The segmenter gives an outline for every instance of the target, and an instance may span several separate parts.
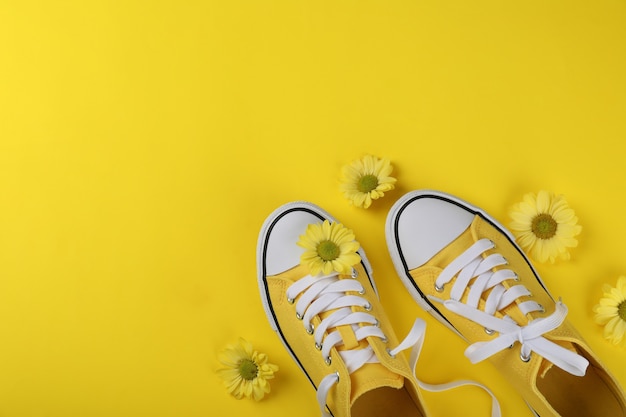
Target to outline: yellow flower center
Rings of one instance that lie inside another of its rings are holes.
[[[340,250],[338,246],[333,242],[329,240],[326,240],[319,243],[317,247],[317,252],[320,258],[325,261],[330,261],[334,260],[338,258],[340,254]]]
[[[366,193],[370,192],[375,189],[379,185],[377,176],[372,174],[368,174],[363,176],[359,178],[357,185],[358,190],[361,192]]]
[[[626,300],[623,300],[618,306],[618,314],[620,318],[624,321],[626,321]]]
[[[549,239],[553,237],[556,233],[558,225],[557,223],[551,215],[544,213],[536,215],[532,222],[531,229],[535,236],[541,239]]]
[[[244,359],[239,362],[238,369],[239,373],[243,379],[250,381],[256,378],[258,374],[258,367],[256,363],[252,360],[248,359]]]

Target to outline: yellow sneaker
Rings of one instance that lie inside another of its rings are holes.
[[[464,354],[474,363],[488,358],[520,393],[536,416],[587,417],[626,417],[626,403],[624,392],[575,329],[566,319],[567,309],[563,303],[553,298],[524,253],[516,244],[513,236],[500,224],[481,210],[455,197],[437,191],[415,191],[407,194],[394,204],[388,216],[386,226],[387,244],[394,264],[403,283],[419,305],[470,343]]]
[[[423,336],[425,323],[418,319],[406,340],[399,344],[379,300],[370,265],[363,250],[359,249],[352,233],[319,207],[304,201],[283,205],[268,217],[260,232],[257,249],[258,279],[262,300],[269,322],[290,354],[316,389],[322,415],[329,415],[325,405],[335,417],[382,417],[386,416],[423,417],[427,416],[413,371]],[[314,247],[315,240],[327,246],[318,250],[326,259],[316,259],[308,249]],[[410,365],[400,351],[412,346],[416,348]],[[301,261],[303,253],[306,262]]]

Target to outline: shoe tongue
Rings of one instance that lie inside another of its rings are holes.
[[[404,385],[404,378],[400,375],[390,370],[381,363],[366,363],[350,375],[351,379],[351,394],[350,403],[352,404],[362,395],[374,389],[382,387],[392,387],[398,389]],[[337,351],[342,351],[363,349],[368,347],[368,343],[366,340],[358,341],[352,327],[348,325],[344,325],[336,328],[339,332],[343,340],[343,344],[337,346]]]
[[[367,346],[367,342],[363,341],[359,342],[353,329],[352,326],[347,325],[343,325],[336,328],[336,329],[340,334],[343,342],[344,343],[336,348],[339,350],[351,350],[359,348],[363,348]]]
[[[550,361],[546,359],[543,359],[537,370],[537,376],[544,379],[547,374],[555,365]],[[579,353],[575,346],[572,342],[564,340],[550,340],[560,346],[567,349],[574,353],[579,354]],[[548,336],[549,340],[551,338]]]
[[[368,392],[381,387],[391,387],[397,389],[404,387],[404,377],[390,370],[381,363],[366,363],[360,368],[350,374],[351,384],[350,404],[352,405],[357,399]],[[362,349],[367,347],[368,343],[366,340],[358,341],[351,325],[342,325],[333,329],[340,332],[343,344],[337,346],[338,351]],[[283,277],[294,282],[306,275],[308,268],[302,265],[299,265],[284,273]],[[335,311],[327,311],[319,315],[322,320],[327,317]]]
[[[352,405],[360,397],[368,392],[381,387],[389,387],[399,389],[404,386],[404,377],[391,371],[380,363],[367,363],[351,374],[351,393],[350,404]]]
[[[381,363],[366,363],[360,368],[350,374],[351,382],[351,387],[350,404],[352,405],[361,396],[375,389],[383,387],[391,387],[397,389],[403,388],[404,382],[404,377],[390,370]],[[370,344],[365,340],[358,341],[354,329],[351,325],[342,325],[333,329],[340,333],[343,343],[336,347],[338,351],[357,350],[367,348]],[[321,316],[325,316],[333,312],[324,312]]]
[[[351,381],[351,394],[350,403],[351,405],[362,395],[374,389],[382,387],[392,387],[399,390],[404,384],[404,378],[400,375],[390,370],[380,363],[366,363],[350,375]],[[367,348],[369,344],[366,340],[358,341],[352,325],[341,325],[334,329],[340,333],[343,343],[335,348],[339,351],[355,350]],[[329,314],[332,312],[327,312],[323,314]]]

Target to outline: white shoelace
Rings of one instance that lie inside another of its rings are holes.
[[[368,312],[372,308],[367,300],[359,295],[345,294],[350,291],[362,295],[365,290],[358,280],[349,278],[340,279],[337,273],[324,276],[307,276],[293,283],[287,290],[286,295],[289,303],[294,303],[295,298],[300,297],[295,306],[297,318],[301,320],[307,333],[312,334],[317,348],[328,365],[331,361],[330,353],[332,348],[344,344],[338,327],[347,325],[351,326],[358,342],[368,337],[377,337],[384,341],[388,340],[378,325],[378,319]],[[426,323],[422,320],[416,319],[411,329],[403,341],[394,349],[387,349],[388,354],[392,357],[407,349],[412,348],[409,364],[415,377],[415,369],[423,343]],[[377,363],[381,362],[369,344],[364,348],[338,351],[350,374],[354,372],[367,363]],[[465,385],[480,386],[492,396],[492,417],[501,417],[500,406],[494,395],[484,386],[473,381],[458,381],[446,384],[436,385],[423,383],[416,377],[420,387],[429,391],[439,392]],[[339,373],[331,373],[322,379],[317,389],[317,399],[323,417],[330,416],[326,408],[326,401],[330,391],[339,381]],[[311,320],[322,313],[334,311],[323,319],[315,329]],[[355,312],[351,310],[355,306],[364,308],[366,311]],[[352,278],[357,277],[354,270]]]
[[[476,342],[466,349],[465,354],[472,363],[477,363],[511,346],[518,341],[521,345],[520,359],[526,362],[530,360],[531,353],[535,352],[572,375],[584,376],[589,361],[581,356],[547,339],[543,335],[559,327],[567,315],[567,308],[560,300],[556,304],[556,311],[547,317],[531,320],[527,325],[521,326],[508,316],[497,318],[494,314],[524,296],[531,296],[530,292],[524,285],[518,284],[506,288],[502,283],[507,280],[520,281],[513,270],[503,268],[494,272],[494,268],[507,266],[507,260],[495,252],[483,258],[485,252],[494,248],[495,244],[490,240],[482,238],[460,255],[443,270],[435,282],[436,291],[443,291],[443,287],[456,276],[448,301],[434,297],[428,297],[442,304],[451,311],[485,327],[487,333],[499,332],[499,336],[488,342]],[[517,305],[523,314],[544,311],[544,307],[532,300],[520,301]],[[478,308],[482,293],[491,290],[485,301],[484,311]],[[468,286],[470,290],[465,304],[460,301]]]

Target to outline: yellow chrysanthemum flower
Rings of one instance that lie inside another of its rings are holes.
[[[334,223],[325,220],[321,223],[309,224],[305,234],[301,236],[297,244],[305,249],[301,257],[301,262],[309,266],[311,275],[316,275],[320,273],[329,274],[334,271],[344,274],[350,273],[353,266],[362,260],[357,252],[360,246],[355,240],[355,236],[352,230],[345,228],[342,224]]]
[[[578,243],[576,236],[580,234],[582,227],[577,224],[578,220],[574,212],[568,205],[564,197],[542,190],[536,194],[528,193],[523,197],[523,201],[513,206],[508,212],[512,220],[509,226],[521,247],[535,260],[543,263],[547,261],[553,263],[559,258],[565,260],[570,258],[569,248],[576,247]]]
[[[371,204],[373,200],[383,197],[385,193],[395,188],[394,184],[397,180],[389,175],[393,172],[393,168],[388,159],[380,159],[370,155],[366,155],[362,158],[342,167],[340,188],[344,195],[353,205],[367,209]]]
[[[251,344],[242,338],[240,338],[237,344],[227,346],[219,355],[219,360],[226,368],[218,369],[217,371],[229,393],[238,399],[245,398],[252,398],[257,401],[261,400],[266,394],[270,393],[270,385],[268,380],[274,378],[274,373],[278,371],[278,367],[268,362],[267,354],[259,353],[254,350]]]
[[[594,320],[598,324],[604,326],[604,337],[615,345],[619,345],[626,346],[626,277],[619,276],[616,287],[612,287],[606,284],[603,287],[603,296],[598,303],[593,309],[595,316]]]

